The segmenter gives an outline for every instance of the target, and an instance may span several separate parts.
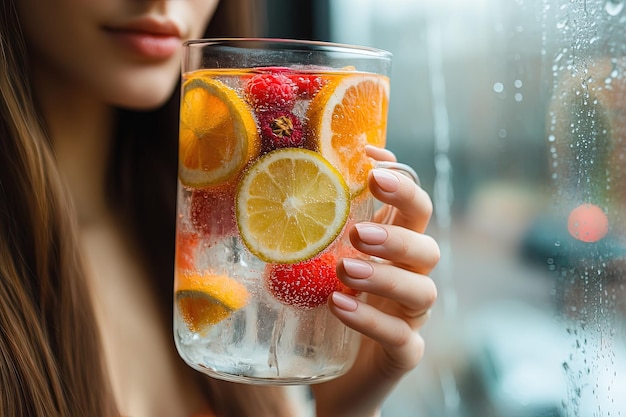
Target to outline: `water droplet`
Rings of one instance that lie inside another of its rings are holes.
[[[523,100],[523,95],[520,93],[516,93],[514,97],[515,101],[520,102]]]
[[[519,89],[520,88],[523,86],[523,82],[520,80],[515,80],[514,82],[514,86]]]
[[[564,52],[561,52],[557,54],[554,59],[554,62],[559,62],[564,56]],[[555,68],[554,66],[553,68]],[[558,70],[558,67],[557,68]]]
[[[612,16],[616,16],[617,15],[623,10],[624,6],[624,1],[622,0],[608,0],[605,4],[605,9],[608,14]]]
[[[549,143],[550,142],[554,142],[556,138],[555,139],[555,135],[552,134],[548,136]]]
[[[503,92],[504,90],[504,85],[500,82],[496,82],[495,84],[494,82],[493,88],[494,92],[499,93]]]

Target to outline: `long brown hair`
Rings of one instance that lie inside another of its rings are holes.
[[[116,412],[103,364],[99,337],[78,252],[70,206],[52,155],[35,110],[27,78],[26,52],[15,8],[11,2],[3,1],[0,15],[0,302],[0,414],[10,416],[74,416],[78,415],[113,416]]]
[[[75,217],[60,175],[28,82],[29,73],[26,50],[13,0],[1,0],[0,5],[0,415],[20,417],[74,416],[109,417],[118,415],[105,365],[100,338],[79,253]],[[176,169],[176,137],[178,93],[174,92],[172,99],[160,109],[144,112],[120,111],[119,123],[110,168],[109,194],[117,209],[134,229],[150,262],[163,307],[163,323],[171,326],[171,315]],[[208,399],[217,414],[225,416],[287,416],[280,389],[248,386],[213,380],[198,373],[198,378],[205,387]],[[251,17],[259,15],[251,8],[256,2],[244,0],[223,0],[218,7],[206,36],[251,36],[259,33]]]

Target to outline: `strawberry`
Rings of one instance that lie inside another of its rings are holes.
[[[183,231],[179,231],[176,235],[176,248],[175,265],[178,270],[189,270],[194,268],[194,254],[199,242],[199,238],[196,233]]]
[[[211,236],[217,237],[234,234],[237,231],[234,208],[235,204],[234,190],[231,188],[217,190],[197,189],[192,192],[190,204],[190,217],[193,227],[205,237]]]
[[[295,103],[298,88],[292,80],[282,72],[264,72],[255,75],[248,79],[244,87],[244,92],[245,96],[254,109],[259,112],[266,111],[291,110]]]
[[[288,111],[276,111],[274,112],[264,112],[259,114],[259,123],[262,140],[262,147],[264,152],[268,152],[275,149],[289,147],[304,147],[304,141],[301,122],[294,114]]]
[[[312,309],[325,304],[328,298],[332,292],[346,287],[338,279],[335,269],[336,259],[333,254],[327,253],[318,257],[295,264],[274,264],[268,265],[265,275],[265,282],[269,293],[279,301],[284,304],[304,309]]]

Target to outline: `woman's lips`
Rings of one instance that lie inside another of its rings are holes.
[[[111,35],[118,43],[135,54],[147,59],[153,59],[158,60],[170,58],[180,48],[181,42],[181,38],[180,31],[177,25],[170,21],[160,21],[153,19],[139,19],[119,26],[105,27],[105,31]]]

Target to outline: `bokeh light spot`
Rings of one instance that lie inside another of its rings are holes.
[[[609,224],[607,216],[599,206],[589,203],[585,203],[573,209],[570,213],[568,219],[568,230],[572,237],[578,240],[589,243],[596,242],[605,237],[608,232]]]

